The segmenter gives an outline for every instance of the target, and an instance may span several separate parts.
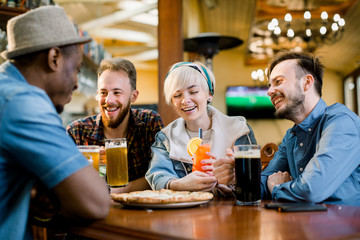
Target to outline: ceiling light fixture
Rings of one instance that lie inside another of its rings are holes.
[[[290,13],[286,13],[283,19],[278,19],[274,18],[270,20],[264,20],[258,23],[254,31],[254,40],[249,45],[249,49],[251,53],[256,54],[270,56],[281,50],[306,50],[313,53],[319,46],[326,44],[332,44],[342,39],[345,27],[345,20],[337,13],[332,17],[330,18],[327,12],[323,11],[318,17],[314,18],[306,6],[307,1],[304,1],[305,10],[302,18],[294,18]]]
[[[342,38],[345,26],[345,20],[341,18],[339,14],[336,14],[329,20],[327,12],[323,11],[321,14],[321,20],[317,19],[312,20],[310,11],[304,11],[304,19],[297,19],[292,22],[292,17],[290,13],[287,13],[284,18],[284,21],[279,21],[276,19],[272,19],[268,24],[267,29],[272,32],[271,34],[272,38],[277,45],[285,41],[290,42],[296,37],[300,39],[297,39],[298,44],[296,45],[309,51],[314,51],[316,47],[322,44],[331,44],[336,42]]]
[[[260,68],[251,72],[251,79],[254,80],[254,84],[257,85],[261,85],[259,86],[265,85],[263,86],[267,85],[266,78],[268,70],[268,68],[264,68],[266,69],[264,70]]]

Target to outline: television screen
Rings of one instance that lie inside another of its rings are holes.
[[[231,86],[227,88],[225,98],[226,102],[227,114],[230,116],[243,116],[249,119],[259,119],[274,118],[275,109],[271,102],[270,98],[267,94],[268,87],[244,86]]]

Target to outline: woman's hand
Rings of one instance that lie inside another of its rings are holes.
[[[230,184],[234,184],[235,180],[235,174],[234,170],[235,164],[235,160],[233,155],[233,151],[229,148],[227,149],[226,150],[226,157],[216,159],[213,164],[213,173],[216,178],[217,179],[219,184],[229,185]]]
[[[217,182],[216,178],[214,176],[210,176],[209,174],[198,171],[196,171],[189,174],[182,178],[173,180],[170,181],[168,188],[172,190],[181,191],[210,191],[216,186]]]
[[[204,165],[200,168],[202,168],[202,170],[211,176],[214,176],[213,171],[213,164],[216,160],[216,155],[210,152],[207,152],[207,154],[209,157],[210,158],[201,160],[201,163]]]

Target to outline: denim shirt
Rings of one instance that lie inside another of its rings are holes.
[[[32,239],[31,229],[29,224],[30,192],[35,182],[42,181],[50,190],[78,170],[89,165],[86,159],[77,149],[73,141],[66,134],[59,116],[56,111],[54,106],[47,94],[41,89],[29,84],[14,65],[7,61],[0,66],[0,239]]]
[[[171,123],[164,129],[156,135],[154,143],[151,148],[152,152],[152,159],[148,170],[145,176],[150,186],[155,190],[163,189],[167,187],[167,183],[172,179],[176,179],[181,178],[192,172],[192,163],[183,159],[173,159],[170,155],[171,142],[164,132],[169,128],[174,128],[185,127],[183,126],[173,126],[175,121]],[[244,121],[244,126],[247,130],[241,129],[232,129],[231,126],[224,126],[224,124],[220,124],[218,125],[213,122],[212,131],[216,132],[211,136],[216,138],[216,133],[222,133],[226,129],[228,135],[232,135],[236,136],[236,132],[246,132],[238,138],[233,140],[232,145],[245,144],[256,144],[255,136],[250,126],[246,124],[246,120],[242,117],[237,117]],[[220,117],[219,122],[221,123],[229,117],[221,114],[213,108],[210,108],[216,111],[216,117]],[[186,145],[184,142],[181,147],[186,153]],[[224,154],[227,147],[231,147],[233,146],[222,146]],[[175,138],[181,139],[184,137],[178,136],[172,136]],[[187,137],[186,142],[189,140]]]
[[[321,99],[309,116],[300,124],[288,130],[278,150],[268,166],[263,172],[261,177],[262,185],[262,194],[263,198],[270,198],[270,193],[267,188],[267,180],[268,176],[278,171],[288,171],[294,180],[275,186],[271,195],[273,199],[296,201],[321,202],[336,204],[360,205],[360,118],[342,104],[336,104],[329,106]]]

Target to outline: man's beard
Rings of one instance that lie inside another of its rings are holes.
[[[124,120],[127,114],[130,110],[130,100],[127,105],[122,109],[121,110],[117,117],[113,120],[111,120],[106,116],[105,111],[106,111],[102,106],[101,109],[102,121],[105,126],[109,128],[117,128]]]
[[[64,106],[62,105],[56,105],[55,108],[58,114],[61,114],[63,112],[64,108]]]
[[[289,104],[287,104],[283,110],[277,110],[274,115],[278,118],[284,118],[289,120],[293,120],[294,118],[295,117],[304,112],[304,101],[305,97],[303,93],[301,91],[300,85],[298,82],[296,85],[296,93],[292,95],[289,95],[288,98]]]

